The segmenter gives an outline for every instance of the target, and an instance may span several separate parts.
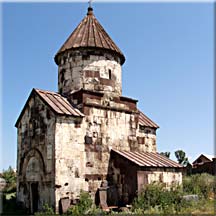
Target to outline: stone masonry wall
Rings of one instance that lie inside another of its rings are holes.
[[[81,51],[75,50],[77,51],[66,52],[61,58],[60,64],[58,70],[58,88],[59,92],[63,94],[67,94],[72,91],[81,89],[82,88],[88,90],[92,90],[104,92],[111,92],[114,94],[121,95],[122,91],[121,82],[122,84],[121,75],[121,67],[119,58],[108,53],[99,51],[88,51],[90,50]]]
[[[85,164],[84,141],[84,133],[85,129],[83,124],[81,123],[82,119],[76,119],[72,117],[66,117],[62,116],[57,118],[55,140],[55,144],[56,148],[55,149],[56,169],[55,176],[55,194],[56,204],[55,208],[58,213],[59,209],[59,203],[61,199],[65,199],[74,200],[79,197],[80,190],[87,190],[87,184],[84,179],[85,171]]]
[[[42,206],[47,202],[50,206],[54,206],[54,180],[53,178],[54,174],[54,170],[53,168],[55,163],[53,154],[54,150],[55,119],[54,115],[44,103],[40,99],[37,95],[33,95],[26,107],[23,115],[18,125],[18,142],[17,165],[17,201],[23,204],[27,208],[31,211],[33,210],[33,199],[38,199],[38,210],[42,209]]]
[[[105,94],[102,96],[95,96],[90,99],[88,94],[83,96],[84,101],[83,110],[85,118],[75,118],[67,116],[55,116],[36,94],[32,96],[26,108],[18,127],[18,185],[17,189],[18,193],[18,200],[26,204],[26,207],[32,209],[33,195],[31,185],[37,183],[39,210],[45,202],[54,207],[58,213],[61,199],[67,199],[73,201],[78,198],[81,190],[88,191],[94,198],[97,191],[101,184],[102,180],[106,179],[109,172],[110,162],[110,153],[111,149],[130,151],[145,151],[149,149],[153,151],[156,146],[156,138],[155,131],[150,128],[143,130],[139,129],[138,114],[134,101],[125,102],[126,98],[116,99]],[[147,136],[155,142],[155,146],[148,142]]]
[[[94,197],[97,190],[100,186],[102,180],[106,178],[108,171],[110,152],[111,148],[114,148],[124,150],[130,150],[128,138],[131,134],[130,127],[130,121],[131,123],[130,115],[123,112],[106,111],[101,109],[93,108],[90,111],[90,115],[85,117],[82,121],[72,118],[58,117],[56,126],[55,149],[56,164],[55,181],[56,203],[56,209],[58,212],[60,199],[65,198],[72,200],[78,199],[81,190],[89,191],[94,199]]]
[[[60,199],[76,200],[79,196],[80,190],[84,190],[89,192],[93,199],[101,183],[101,182],[107,178],[108,171],[110,164],[110,153],[111,149],[130,151],[144,151],[142,144],[138,144],[137,135],[137,129],[138,125],[136,112],[120,111],[115,110],[89,106],[87,105],[84,109],[85,118],[81,119],[77,119],[69,117],[58,117],[56,127],[55,143],[56,171],[55,173],[56,211],[59,207],[59,203]]]
[[[140,125],[139,126],[137,129],[137,141],[139,145],[139,149],[140,151],[149,152],[155,152],[157,151],[156,140],[156,130],[157,129],[148,127]]]
[[[177,172],[175,172],[175,169],[174,169],[170,171],[163,170],[163,168],[161,168],[161,171],[138,171],[137,175],[138,187],[138,191],[141,191],[144,185],[149,184],[155,182],[161,182],[165,183],[166,187],[168,187],[172,185],[173,184],[182,184],[182,173],[181,171]]]
[[[118,111],[110,109],[104,109],[93,107],[85,107],[85,112],[89,113],[85,118],[86,130],[85,134],[86,168],[85,175],[85,179],[88,183],[88,190],[93,196],[101,182],[101,180],[106,179],[108,171],[110,164],[110,153],[111,149],[121,150],[128,151],[146,151],[147,147],[146,143],[138,143],[137,132],[138,123],[137,120],[137,113],[123,112]],[[156,137],[153,133],[149,139],[153,139],[156,146],[156,144]],[[155,146],[151,146],[148,142],[148,148],[154,150]],[[145,132],[143,136],[146,136]]]

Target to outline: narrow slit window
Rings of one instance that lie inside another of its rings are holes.
[[[109,75],[109,79],[111,79],[112,76],[111,69],[108,70]]]

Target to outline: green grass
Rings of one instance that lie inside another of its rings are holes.
[[[187,176],[183,178],[183,183],[182,187],[174,187],[169,190],[165,190],[163,184],[150,184],[146,186],[141,194],[135,199],[133,203],[133,207],[130,212],[125,213],[128,215],[131,214],[159,214],[174,215],[178,214],[191,215],[205,215],[203,214],[214,215],[215,213],[216,202],[214,199],[214,191],[216,191],[214,177],[208,174],[195,174],[197,175]],[[94,206],[92,208],[92,201],[88,193],[81,193],[81,198],[79,204],[69,209],[67,215],[79,215],[88,214],[97,215],[101,215],[104,213],[98,207]],[[28,215],[22,210],[17,208],[16,203],[16,192],[12,193],[5,193],[3,201],[3,209],[4,215]],[[186,201],[182,199],[182,196],[186,194],[196,194],[200,197],[198,201]],[[44,211],[37,215],[49,215],[53,213],[51,208],[49,206],[45,206]],[[114,212],[108,214],[125,214],[122,212]]]
[[[166,215],[170,214],[175,215],[179,214],[202,215],[207,215],[205,214],[211,215],[215,215],[214,207],[215,203],[215,201],[213,200],[200,200],[200,201],[192,203],[187,207],[181,207],[177,213],[176,211],[172,205],[168,206],[164,209],[162,209],[158,206],[152,207],[150,207],[147,209],[146,210],[138,208],[139,209],[134,209],[134,211],[133,212],[137,214],[166,214]]]
[[[207,199],[209,200],[201,200],[196,203],[193,203],[192,206],[191,206],[187,208],[182,209],[181,213],[184,214],[190,213],[193,214],[210,214],[214,215],[214,209],[215,201],[213,200]]]
[[[208,200],[203,199],[196,202],[194,202],[189,206],[182,207],[178,213],[179,214],[201,215],[204,214],[214,215],[214,205],[216,204],[214,200],[212,199],[206,199]],[[176,212],[172,210],[174,209],[170,206],[164,211],[163,211],[156,206],[154,208],[152,207],[144,211],[144,209],[135,209],[133,213],[131,212],[127,212],[127,215],[130,214],[174,214],[175,216]],[[4,205],[4,214],[2,215],[27,215],[24,211],[20,210],[17,209],[15,205],[15,199],[11,196],[12,197],[9,201],[8,199],[5,207]],[[98,208],[97,212],[96,210],[92,212],[90,212],[94,215],[98,215],[98,212],[102,215]],[[121,213],[114,212],[113,214],[124,214],[123,212]],[[45,215],[47,214],[42,214]]]

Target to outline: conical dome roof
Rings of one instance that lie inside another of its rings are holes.
[[[57,62],[57,56],[67,50],[75,49],[80,48],[94,48],[105,49],[111,51],[115,53],[119,56],[121,60],[121,64],[123,64],[125,60],[125,58],[122,52],[121,51],[106,32],[104,29],[95,17],[93,13],[93,9],[89,6],[87,16],[84,17],[84,18],[76,28],[71,34],[57,53],[55,57],[55,61]]]

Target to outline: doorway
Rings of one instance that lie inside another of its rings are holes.
[[[38,186],[38,182],[34,182],[36,183],[31,183],[31,209],[32,213],[34,213],[38,211],[38,203],[39,199]]]

